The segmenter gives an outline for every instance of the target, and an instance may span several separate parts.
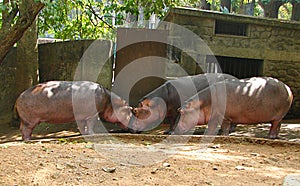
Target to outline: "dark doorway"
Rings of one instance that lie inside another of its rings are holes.
[[[225,73],[230,74],[238,78],[247,78],[257,76],[262,76],[263,66],[263,60],[259,59],[238,58],[221,56],[208,56],[206,61],[207,67],[207,72],[221,72]]]

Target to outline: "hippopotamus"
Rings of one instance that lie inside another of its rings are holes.
[[[206,131],[208,135],[216,134],[217,129],[217,125],[221,123],[222,135],[228,135],[229,133],[231,123],[245,124],[255,124],[267,122],[271,122],[271,127],[269,131],[268,137],[272,139],[277,138],[280,128],[282,120],[288,112],[293,100],[293,95],[289,87],[281,81],[271,77],[254,77],[252,78],[237,80],[226,80],[223,82],[216,83],[205,89],[188,99],[184,105],[179,109],[180,117],[175,130],[173,134],[182,134],[187,132],[196,125],[209,124]]]
[[[236,79],[235,77],[228,74],[214,73],[207,73],[205,74],[200,74],[192,76],[188,76],[180,77],[176,79],[167,81],[162,85],[149,93],[139,100],[138,107],[133,109],[134,116],[131,120],[129,124],[129,128],[131,132],[135,133],[140,132],[148,128],[153,128],[161,123],[164,119],[168,119],[169,125],[170,123],[170,128],[163,133],[167,134],[171,134],[174,129],[175,121],[179,114],[177,110],[186,100],[201,90],[216,82],[222,81],[225,79]]]
[[[93,134],[93,128],[99,117],[109,122],[117,123],[126,130],[131,116],[131,108],[122,98],[106,89],[102,86],[96,83],[88,81],[49,81],[34,86],[26,90],[17,98],[15,106],[18,115],[20,119],[20,128],[23,140],[30,140],[33,130],[38,123],[45,122],[55,124],[77,122],[79,130],[82,134]]]

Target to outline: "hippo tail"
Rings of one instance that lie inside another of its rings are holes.
[[[13,109],[12,118],[11,116],[10,126],[13,127],[19,128],[20,124],[20,119],[17,109],[17,105],[15,104]]]

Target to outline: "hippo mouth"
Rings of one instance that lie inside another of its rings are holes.
[[[137,118],[134,116],[134,114],[131,115],[133,116],[131,116],[128,124],[128,128],[127,128],[130,133],[139,134],[142,132],[143,131],[141,131],[134,129],[133,128],[133,124]]]

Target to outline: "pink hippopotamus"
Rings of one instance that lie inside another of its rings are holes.
[[[126,130],[131,116],[131,108],[123,99],[96,83],[87,81],[48,81],[50,82],[41,83],[26,90],[17,98],[15,106],[20,119],[20,128],[23,140],[30,140],[31,138],[32,132],[35,126],[42,122],[57,124],[64,123],[74,122],[76,121],[82,134],[93,134],[93,128],[99,117],[109,122],[117,123]]]
[[[279,132],[282,120],[288,112],[292,103],[293,97],[292,92],[288,86],[282,82],[272,77],[253,77],[253,78],[238,80],[226,80],[222,82],[216,83],[205,89],[199,92],[186,101],[186,103],[179,109],[180,117],[174,132],[176,134],[182,134],[187,132],[195,126],[195,125],[208,124],[207,135],[215,134],[218,123],[222,123],[221,127],[223,135],[229,135],[230,124],[234,123],[241,124],[254,124],[268,122],[272,123],[269,132],[268,137],[273,139],[278,137]]]

